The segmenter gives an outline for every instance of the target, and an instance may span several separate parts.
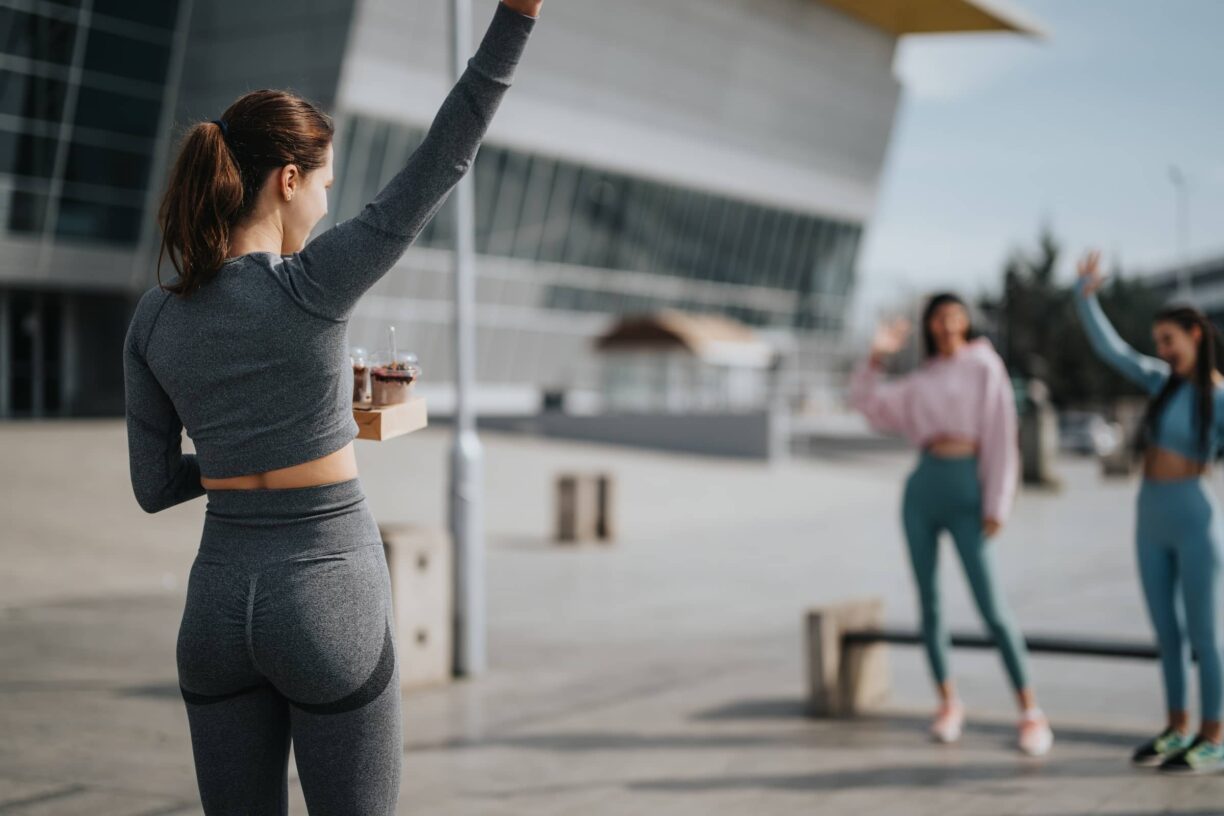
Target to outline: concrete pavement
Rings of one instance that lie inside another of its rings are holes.
[[[965,741],[953,749],[931,746],[922,736],[931,695],[924,665],[915,649],[892,649],[894,700],[887,712],[859,721],[813,721],[802,716],[801,614],[808,604],[862,594],[887,597],[889,621],[913,625],[913,600],[895,510],[909,457],[884,452],[775,467],[487,434],[491,672],[485,678],[410,694],[406,699],[405,775],[400,813],[467,814],[1081,814],[1224,814],[1224,778],[1166,779],[1126,768],[1127,750],[1160,722],[1160,695],[1156,664],[1036,657],[1033,676],[1060,738],[1048,761],[1024,761],[1011,750],[1013,712],[998,660],[989,653],[956,653],[953,661],[972,715]],[[183,710],[174,680],[174,638],[203,511],[202,500],[150,518],[131,500],[120,422],[0,425],[0,559],[0,814],[199,814]],[[1134,484],[1100,483],[1091,464],[1075,461],[1063,468],[1068,484],[1061,494],[1025,494],[998,545],[1000,566],[1016,616],[1027,631],[1148,637],[1131,556]],[[447,435],[430,430],[395,442],[359,447],[363,478],[378,519],[443,524]],[[608,468],[620,479],[620,540],[614,548],[557,549],[549,543],[552,477],[559,469]],[[950,547],[941,564],[949,619],[958,629],[978,624]],[[295,813],[306,813],[295,784]]]

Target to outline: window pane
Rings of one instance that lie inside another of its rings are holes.
[[[147,181],[149,160],[147,155],[109,149],[74,142],[69,148],[65,182],[98,185],[127,189],[144,189]]]
[[[65,197],[61,199],[57,229],[57,234],[61,236],[93,239],[116,243],[131,244],[138,240],[141,226],[141,210],[137,208],[98,203],[77,198]]]
[[[694,260],[698,277],[704,280],[716,280],[720,238],[723,234],[726,224],[728,199],[716,196],[709,196],[698,240],[698,245]]]
[[[678,260],[683,250],[685,243],[686,226],[694,209],[694,204],[699,194],[690,190],[677,188],[669,198],[668,204],[663,213],[664,228],[662,236],[662,242],[654,271],[659,274],[672,275],[679,275]]]
[[[511,253],[514,257],[532,260],[537,259],[546,219],[553,179],[556,170],[557,162],[537,155],[531,162],[529,178],[524,198],[522,218]]]
[[[169,47],[117,35],[96,29],[89,32],[84,61],[84,69],[150,82],[160,81],[163,77],[168,63]]]
[[[95,201],[99,203],[138,207],[143,206],[146,191],[134,189],[123,189],[66,183],[62,188],[61,193],[64,197]]]
[[[8,131],[0,131],[0,172],[38,178],[51,178],[54,168],[56,141],[51,138],[26,134],[19,134]]]
[[[178,0],[94,0],[92,12],[121,18],[165,29],[173,29],[177,17],[179,4]]]
[[[509,154],[505,150],[487,145],[478,155],[473,172],[475,192],[475,244],[477,252],[486,254],[503,173],[503,169]]]
[[[707,223],[712,209],[713,196],[703,193],[697,193],[690,216],[685,228],[683,253],[678,262],[681,274],[685,277],[696,279],[708,279],[711,270],[703,267],[700,257]]]
[[[367,118],[355,116],[350,121],[338,146],[335,191],[333,203],[339,220],[346,220],[355,216],[370,199],[369,191],[365,180],[369,172],[369,145],[374,125]]]
[[[0,113],[38,120],[58,123],[62,116],[67,89],[67,84],[61,80],[23,74],[6,70],[0,70]]]
[[[63,65],[71,65],[76,31],[74,24],[60,20],[0,7],[0,49],[3,53]]]
[[[634,179],[629,179],[625,186],[624,221],[622,232],[612,260],[616,269],[639,270],[645,262],[645,250],[644,243],[648,225],[651,224],[652,210],[650,205],[653,185]]]
[[[524,154],[510,152],[502,167],[496,200],[490,222],[486,225],[488,229],[488,243],[485,251],[489,254],[501,256],[511,256],[523,208],[523,200],[526,190],[530,159]]]
[[[560,262],[563,256],[565,241],[569,232],[575,197],[578,189],[578,171],[572,164],[559,162],[554,175],[548,210],[544,225],[539,255],[539,259],[546,262]]]
[[[155,138],[158,130],[161,105],[158,101],[135,97],[84,86],[80,88],[77,105],[75,124],[82,127],[113,131],[151,139]]]
[[[6,220],[10,232],[25,233],[41,233],[44,227],[48,198],[45,194],[30,192],[22,190],[13,190],[9,199],[9,207]]]
[[[584,264],[590,246],[592,234],[589,208],[591,191],[598,179],[598,172],[581,166],[577,170],[576,193],[571,202],[571,222],[564,240],[562,253],[560,258],[562,262],[580,265]]]

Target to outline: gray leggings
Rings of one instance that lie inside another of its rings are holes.
[[[390,582],[379,533],[358,480],[298,490],[210,491],[201,547],[192,569],[177,648],[179,680],[187,709],[200,794],[206,814],[287,814],[287,759],[291,741],[307,806],[312,816],[393,814],[395,809],[401,773],[402,731],[398,674],[391,627]]]

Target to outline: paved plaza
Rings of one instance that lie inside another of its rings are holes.
[[[953,662],[972,716],[963,744],[938,748],[923,738],[931,691],[918,649],[891,648],[893,696],[888,709],[858,720],[818,721],[803,716],[802,612],[811,604],[865,596],[886,597],[889,623],[914,625],[913,597],[896,517],[902,478],[911,457],[898,451],[837,449],[826,457],[771,466],[486,433],[490,670],[486,677],[406,695],[405,772],[400,813],[445,815],[830,814],[1111,816],[1224,814],[1224,778],[1170,779],[1126,767],[1127,750],[1161,722],[1160,691],[1155,663],[1036,657],[1034,678],[1059,739],[1046,761],[1022,760],[1011,748],[1014,714],[998,660],[989,652],[956,653]],[[174,662],[175,635],[205,502],[146,517],[131,498],[121,422],[0,424],[0,787],[0,815],[145,816],[200,813]],[[1100,481],[1091,462],[1069,459],[1059,493],[1026,492],[996,547],[1014,613],[1027,632],[1150,638],[1131,558],[1134,483]],[[363,479],[378,520],[443,525],[447,433],[434,429],[392,443],[359,445]],[[607,469],[619,479],[618,541],[614,547],[558,548],[550,543],[553,476],[567,468]],[[941,566],[948,618],[956,629],[978,627],[958,566],[948,547]],[[306,813],[295,781],[292,813]]]

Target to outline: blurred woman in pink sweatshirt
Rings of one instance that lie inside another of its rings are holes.
[[[951,743],[960,738],[965,711],[947,669],[949,638],[941,618],[937,574],[939,536],[944,530],[951,534],[982,618],[996,640],[1022,712],[1017,743],[1026,754],[1043,755],[1049,751],[1054,737],[1028,679],[1026,650],[1022,635],[1011,620],[997,582],[989,539],[1003,526],[1009,514],[1019,471],[1015,399],[1005,365],[987,339],[975,337],[966,304],[954,294],[938,294],[929,300],[921,322],[927,359],[918,370],[890,382],[881,375],[885,359],[905,346],[910,328],[906,320],[879,327],[874,338],[869,358],[856,368],[851,381],[850,402],[878,431],[903,434],[921,449],[920,461],[906,483],[902,516],[918,592],[925,648],[942,702],[930,731],[938,741]]]

